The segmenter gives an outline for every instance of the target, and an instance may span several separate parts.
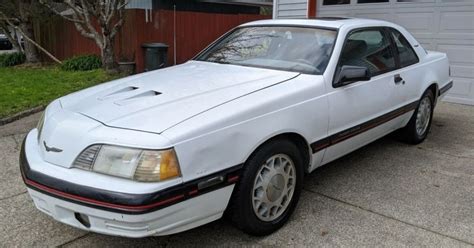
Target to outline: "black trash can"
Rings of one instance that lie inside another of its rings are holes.
[[[161,43],[146,43],[142,45],[142,48],[144,48],[145,54],[144,59],[145,57],[145,71],[150,71],[162,68],[166,66],[167,60],[168,45]]]

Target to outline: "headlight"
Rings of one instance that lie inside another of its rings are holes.
[[[108,145],[93,145],[84,150],[76,159],[73,164],[73,167],[97,172],[114,176],[132,179],[137,181],[150,182],[155,182],[175,178],[180,176],[180,171],[178,161],[175,153],[173,149],[163,150],[146,150]]]

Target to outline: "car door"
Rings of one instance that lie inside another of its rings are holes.
[[[387,28],[387,31],[393,42],[393,44],[395,55],[398,61],[398,66],[399,68],[396,72],[396,76],[399,80],[398,84],[397,89],[399,93],[403,98],[403,102],[405,105],[418,100],[421,96],[419,95],[422,79],[424,75],[419,73],[421,71],[416,69],[417,65],[420,61],[417,55],[412,46],[404,36],[398,31],[392,28]]]
[[[334,77],[338,79],[337,74],[344,65],[367,67],[372,77],[367,81],[360,81],[335,88],[334,83],[328,93],[329,109],[330,114],[327,143],[330,142],[323,159],[323,163],[327,163],[364,145],[382,136],[395,129],[399,123],[393,118],[395,109],[402,102],[402,97],[396,89],[397,85],[393,82],[395,75],[393,71],[397,69],[397,65],[391,41],[384,28],[373,27],[353,30],[346,36]]]

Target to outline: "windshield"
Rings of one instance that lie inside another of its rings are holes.
[[[328,64],[336,37],[336,31],[306,27],[285,27],[263,26],[261,27],[250,27],[238,28],[197,57],[197,60],[201,61],[257,67],[300,72],[308,74],[322,74]]]

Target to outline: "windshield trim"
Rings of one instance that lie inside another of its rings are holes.
[[[212,63],[225,64],[216,62],[201,60],[199,58],[212,49],[219,43],[233,33],[239,29],[251,27],[295,27],[317,29],[328,30],[336,32],[334,41],[332,45],[331,52],[329,58],[331,59],[334,52],[335,46],[337,42],[339,34],[339,29],[330,27],[310,25],[297,25],[287,24],[283,25],[279,24],[257,24],[253,25],[249,24],[251,25],[238,26],[230,30],[210,44],[190,60],[195,61]],[[278,68],[268,66],[264,66],[241,64],[235,64],[229,63],[229,65],[232,65],[248,67],[269,69],[274,70],[294,72],[297,72],[301,74],[314,75],[323,75],[327,69],[328,66],[322,71],[318,73],[300,72],[302,71],[288,69]]]

